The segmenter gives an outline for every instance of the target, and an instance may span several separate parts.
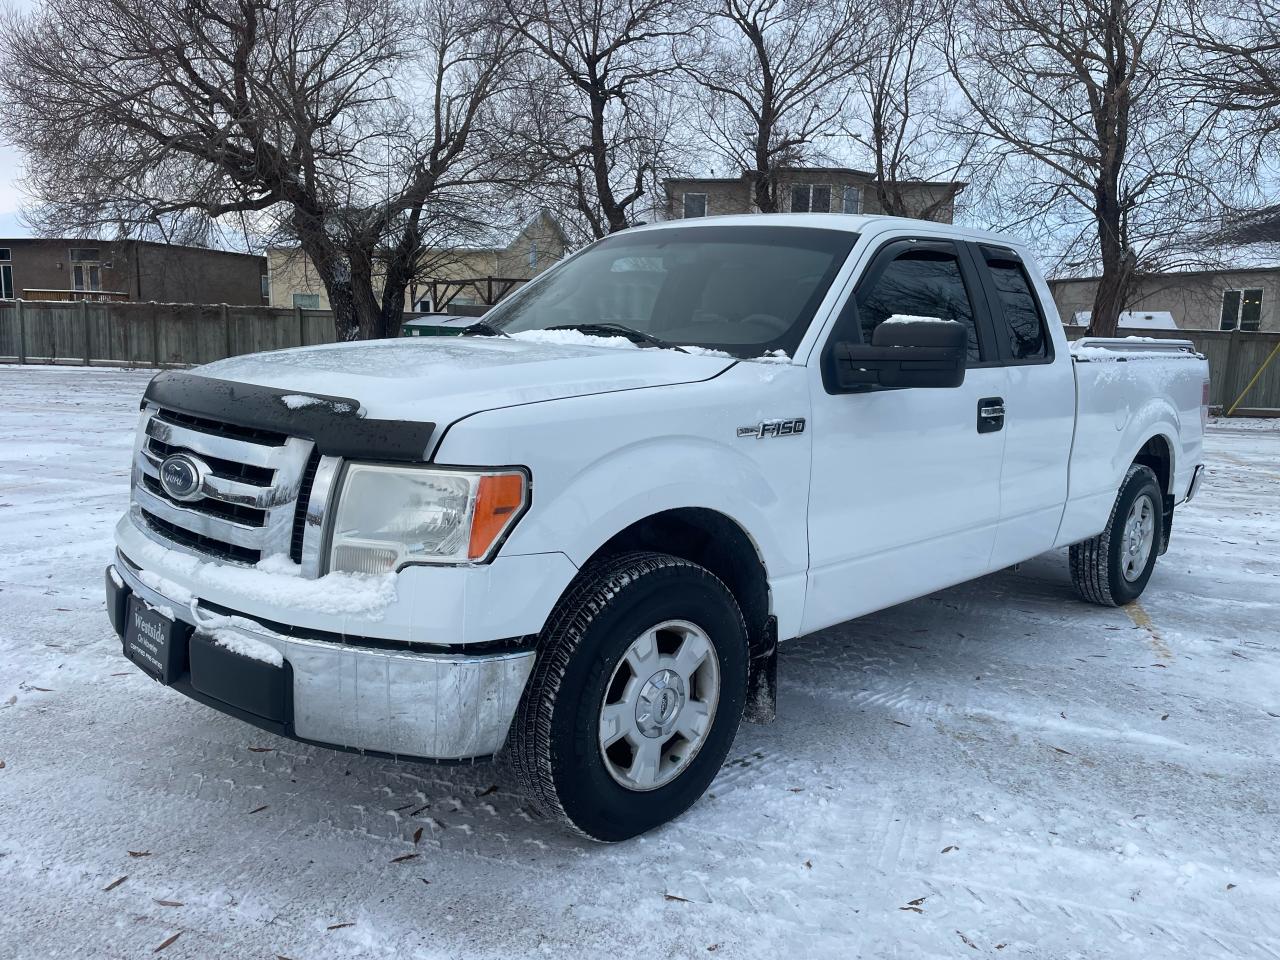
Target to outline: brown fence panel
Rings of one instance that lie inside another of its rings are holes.
[[[0,301],[0,360],[13,361],[131,366],[191,366],[242,354],[334,341],[333,322],[329,311],[249,306],[107,302]]]
[[[20,353],[17,304],[13,301],[0,301],[0,359],[17,359]]]

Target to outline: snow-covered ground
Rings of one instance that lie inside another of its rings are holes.
[[[261,733],[153,684],[123,659],[105,616],[101,584],[113,523],[125,504],[131,432],[146,372],[0,367],[0,957],[143,957],[167,943],[161,958],[526,957],[1016,957],[1059,958],[1280,957],[1280,424],[1212,427],[1208,479],[1197,502],[1179,512],[1173,542],[1140,604],[1120,611],[1076,601],[1061,552],[785,646],[781,659],[780,720],[773,726],[744,726],[712,793],[679,821],[635,842],[609,847],[580,842],[530,818],[502,768],[413,766],[314,749]]]

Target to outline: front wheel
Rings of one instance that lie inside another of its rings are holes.
[[[1145,589],[1154,568],[1163,535],[1163,497],[1155,475],[1148,466],[1133,464],[1129,469],[1122,484],[1106,527],[1100,535],[1070,547],[1070,565],[1073,582],[1082,599],[1103,605],[1120,606],[1136,600]]]
[[[746,628],[739,606],[726,586],[710,571],[686,560],[658,553],[631,553],[615,557],[583,572],[552,614],[540,640],[538,659],[512,726],[511,745],[514,767],[527,796],[544,814],[595,840],[620,842],[677,817],[703,794],[722,765],[738,729],[745,703],[749,659]]]

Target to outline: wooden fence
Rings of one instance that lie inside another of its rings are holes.
[[[332,315],[327,311],[269,307],[96,301],[92,302],[0,301],[0,362],[159,367],[185,367],[237,355],[294,346],[334,342]]]
[[[0,362],[162,367],[183,367],[265,350],[335,341],[331,312],[277,307],[115,302],[88,302],[0,301]],[[1226,407],[1236,399],[1280,340],[1280,331],[1257,332],[1202,330],[1125,330],[1126,335],[1189,339],[1208,359],[1211,372],[1211,405]],[[1280,412],[1280,360],[1279,356],[1243,398],[1241,410]],[[1069,339],[1083,337],[1083,329],[1068,328]]]

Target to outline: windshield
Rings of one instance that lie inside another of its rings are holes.
[[[718,350],[747,359],[778,351],[794,354],[818,306],[858,236],[851,232],[814,228],[749,225],[692,227],[669,230],[622,232],[598,242],[485,313],[484,324],[506,333],[580,327],[588,334],[611,335],[600,326],[613,323],[670,344]]]

